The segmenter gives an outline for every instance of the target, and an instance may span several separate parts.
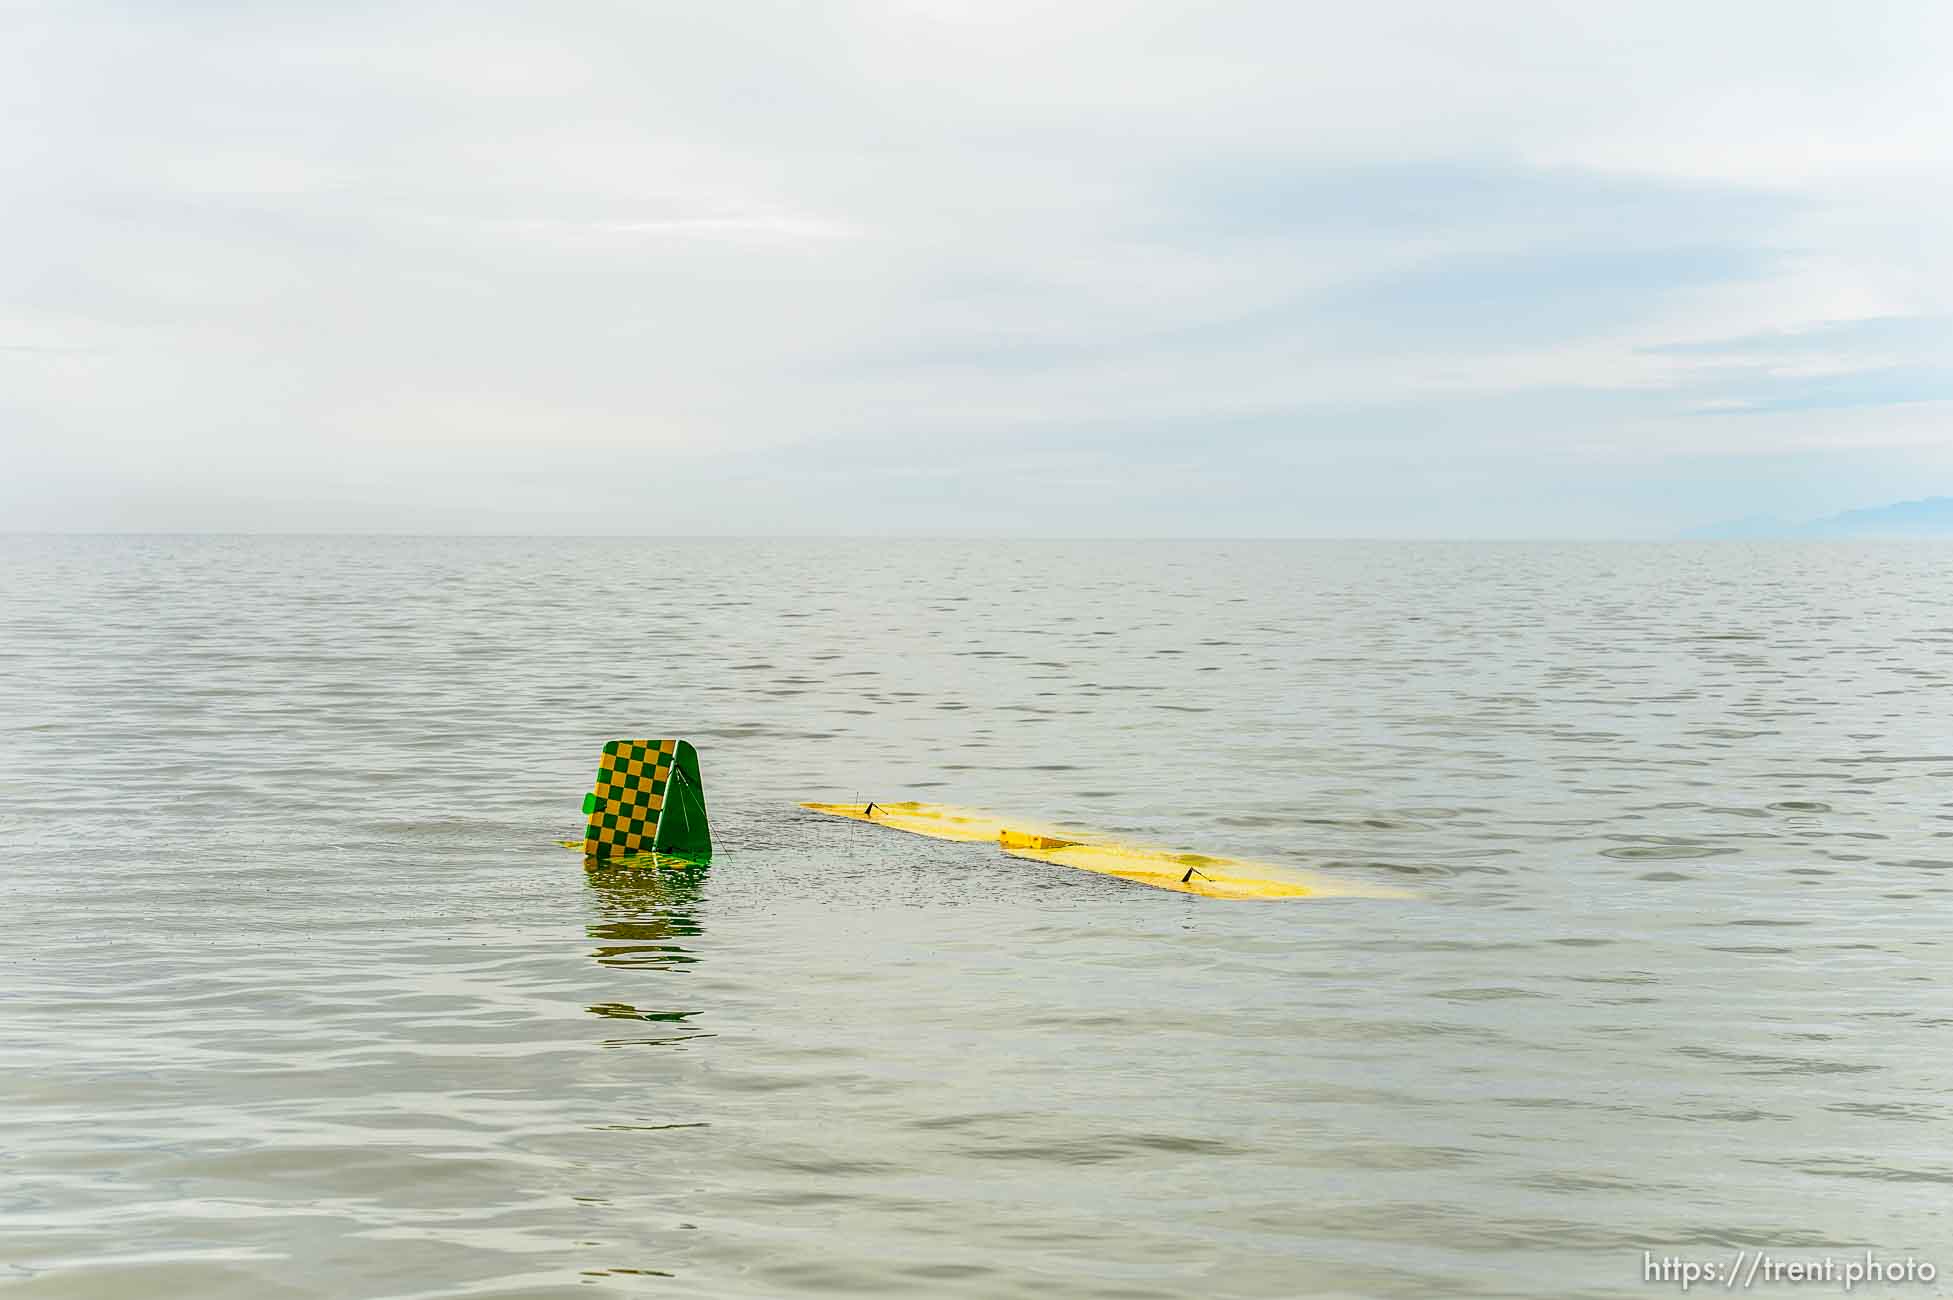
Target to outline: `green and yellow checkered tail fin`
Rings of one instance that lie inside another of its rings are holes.
[[[588,818],[582,846],[586,856],[600,858],[653,851],[696,857],[709,856],[712,847],[696,749],[681,739],[631,739],[609,741],[602,748],[594,790],[584,798],[583,809]]]

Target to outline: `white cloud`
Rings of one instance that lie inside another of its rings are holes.
[[[562,450],[683,459],[694,527],[874,528],[933,517],[903,504],[915,481],[947,485],[985,525],[1039,531],[1050,517],[1013,497],[998,465],[1106,497],[1094,527],[1135,532],[1161,527],[1148,484],[1181,483],[1171,531],[1224,531],[1280,485],[1187,470],[1239,462],[1289,484],[1298,531],[1337,500],[1363,500],[1374,532],[1426,528],[1428,502],[1390,506],[1391,476],[1505,477],[1519,501],[1584,491],[1565,449],[1689,473],[1700,458],[1857,452],[1867,474],[1831,477],[1840,492],[1953,468],[1932,456],[1939,344],[1923,337],[1844,346],[1825,323],[1953,313],[1953,168],[1941,56],[1953,28],[1944,6],[1455,4],[915,3],[893,5],[197,7],[16,6],[0,54],[0,160],[16,183],[0,222],[0,447],[28,471],[0,490],[0,522],[103,524],[102,501],[142,499],[141,518],[195,527],[219,484],[229,527],[260,501],[314,500],[313,516],[368,526],[390,476],[457,460],[528,476],[536,500],[574,502]],[[467,472],[417,483],[430,510],[518,509]],[[1788,358],[1667,348],[1800,329],[1826,342]],[[1491,500],[1444,516],[1459,531],[1512,531],[1526,507]],[[1674,495],[1651,487],[1641,518],[1664,521]],[[523,519],[576,528],[570,505]],[[1777,502],[1728,500],[1723,513],[1773,511]],[[1631,527],[1625,499],[1592,518]],[[604,487],[627,503],[644,473]]]

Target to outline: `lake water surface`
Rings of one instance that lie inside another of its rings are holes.
[[[0,539],[0,1290],[24,1296],[370,1297],[513,1296],[1417,1297],[1649,1295],[1642,1254],[1916,1255],[1953,1274],[1953,596],[1946,546],[883,542],[17,537]],[[1409,899],[1219,903],[801,813],[799,799],[934,799],[1407,888]],[[564,849],[605,738],[672,735],[698,744],[720,852],[705,872],[590,870]],[[1941,1281],[1870,1293],[1946,1294]]]

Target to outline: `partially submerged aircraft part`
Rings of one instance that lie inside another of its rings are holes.
[[[828,815],[869,822],[934,838],[966,842],[995,842],[1004,828],[1001,823],[983,813],[943,806],[908,802],[886,803],[872,802],[866,805],[850,804],[802,803],[802,807]]]
[[[708,819],[695,747],[682,739],[616,740],[604,744],[594,790],[584,798],[583,809],[589,818],[581,847],[587,857],[608,858],[654,850],[694,858],[709,857],[711,848]]]
[[[1243,900],[1274,900],[1310,897],[1358,897],[1400,899],[1414,897],[1407,891],[1275,865],[1110,843],[1092,843],[1078,834],[1050,828],[1026,829],[1021,821],[1014,828],[983,812],[938,805],[874,802],[867,805],[804,803],[800,806],[822,814],[867,822],[929,837],[969,843],[992,842],[1010,856],[1111,876],[1160,889],[1213,898]]]
[[[1112,876],[1161,889],[1213,898],[1244,900],[1269,900],[1331,896],[1404,897],[1401,892],[1372,890],[1335,879],[1306,879],[1286,869],[1269,865],[1123,846],[1060,842],[1050,848],[1003,846],[1010,856]]]
[[[565,839],[556,841],[562,848],[584,855],[586,870],[633,869],[673,872],[702,871],[713,863],[710,853],[696,853],[686,854],[648,850],[616,852],[604,857],[585,852],[585,841],[578,839]]]

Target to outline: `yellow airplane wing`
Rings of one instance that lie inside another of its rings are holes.
[[[911,802],[865,804],[804,803],[800,806],[822,814],[866,822],[929,837],[969,843],[994,843],[1010,856],[1111,876],[1156,888],[1211,898],[1242,900],[1274,900],[1313,897],[1359,897],[1401,899],[1414,896],[1404,890],[1338,878],[1277,865],[1110,843],[1092,843],[1076,832],[1046,828],[1028,829],[1023,822],[1007,823],[991,815],[974,810]]]

